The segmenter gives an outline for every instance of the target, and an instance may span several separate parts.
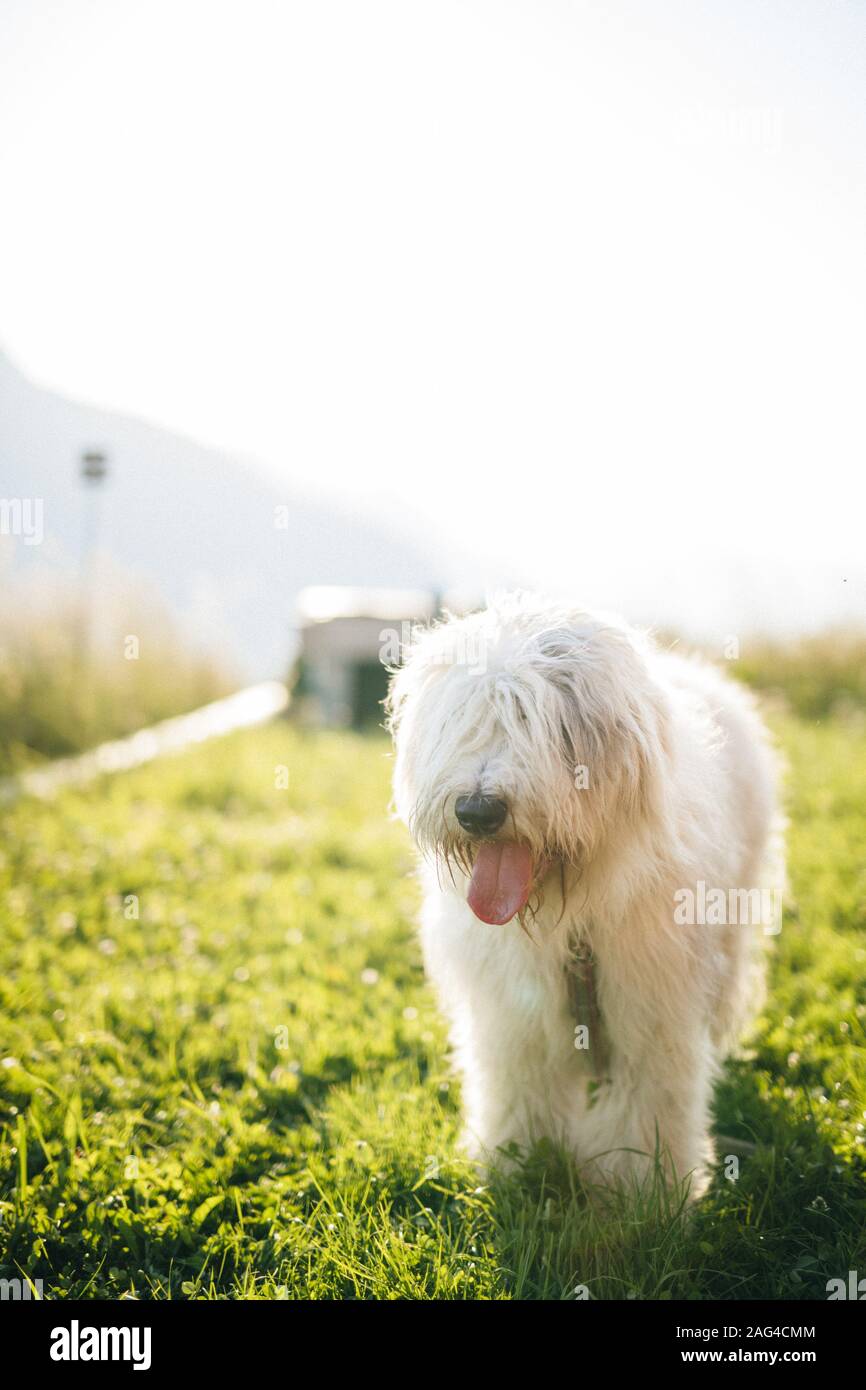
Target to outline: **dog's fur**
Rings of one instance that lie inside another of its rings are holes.
[[[456,1062],[462,1076],[467,1140],[476,1156],[489,1160],[546,1136],[567,1146],[592,1180],[632,1183],[658,1164],[699,1194],[714,1156],[708,1127],[711,1089],[718,1064],[745,1021],[758,995],[760,927],[677,924],[674,895],[699,883],[723,889],[780,888],[774,760],[751,700],[741,688],[702,662],[666,652],[620,621],[514,594],[496,601],[484,612],[444,621],[415,638],[392,682],[388,713],[396,744],[395,805],[423,854],[424,895],[421,934],[426,967],[449,1019]],[[506,925],[485,925],[465,901],[477,844],[455,819],[455,798],[477,791],[505,800],[509,817],[496,838],[529,846],[538,875],[527,908]],[[576,956],[589,950],[607,1055],[599,1075],[600,1028],[586,1051],[577,1046],[573,983]]]

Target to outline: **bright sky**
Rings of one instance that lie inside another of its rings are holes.
[[[39,382],[241,452],[281,479],[360,500],[365,508],[486,555],[506,555],[515,571],[541,585],[575,588],[593,602],[700,628],[866,616],[863,347],[866,318],[866,6],[815,0],[489,0],[1,0],[0,22],[0,345]]]

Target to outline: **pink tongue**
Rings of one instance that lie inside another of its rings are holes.
[[[468,903],[474,914],[485,923],[500,925],[507,923],[526,905],[532,886],[532,855],[527,847],[516,843],[496,842],[481,844],[477,849],[468,895]]]

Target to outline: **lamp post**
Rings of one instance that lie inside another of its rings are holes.
[[[105,478],[107,471],[107,456],[100,450],[88,450],[83,453],[81,459],[81,467],[82,477],[88,482],[100,482]]]
[[[84,502],[82,533],[81,574],[81,655],[83,678],[86,686],[85,703],[87,724],[92,727],[94,712],[93,706],[94,686],[91,669],[92,642],[95,623],[96,585],[96,560],[99,532],[99,490],[108,472],[108,456],[100,449],[92,448],[83,451],[80,458],[80,475],[86,491],[93,495]],[[87,734],[91,734],[95,731],[90,727]]]

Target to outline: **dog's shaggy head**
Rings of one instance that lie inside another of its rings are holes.
[[[664,701],[648,670],[644,640],[621,623],[517,595],[498,599],[486,611],[440,623],[418,636],[393,677],[389,701],[389,723],[396,742],[395,806],[423,852],[469,876],[467,897],[472,910],[484,921],[502,923],[524,913],[548,872],[557,865],[585,866],[611,833],[655,813],[665,741]]]

